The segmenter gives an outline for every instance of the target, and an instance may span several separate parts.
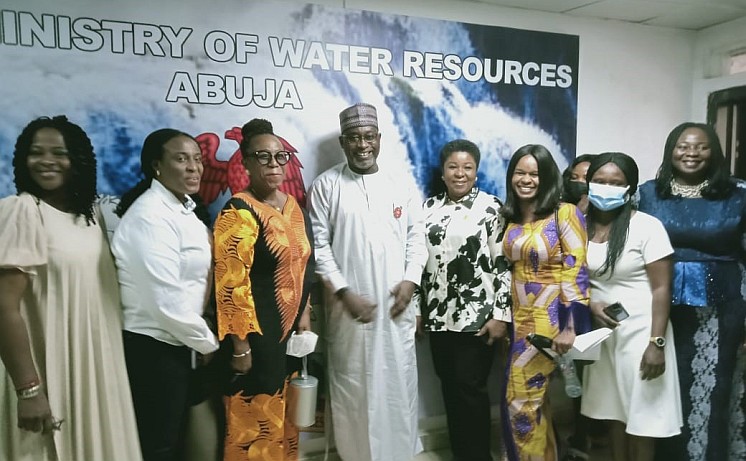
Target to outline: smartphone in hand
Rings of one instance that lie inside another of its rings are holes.
[[[548,337],[534,333],[530,333],[526,336],[526,340],[536,348],[539,352],[550,360],[554,360],[553,352],[551,352],[551,348],[553,343],[552,339]]]
[[[553,343],[552,339],[545,336],[534,333],[529,333],[526,338],[529,342],[531,344],[540,349],[551,349]]]
[[[603,311],[607,316],[611,318],[617,322],[620,322],[625,319],[629,317],[628,313],[621,303],[617,302],[609,305],[604,308]]]

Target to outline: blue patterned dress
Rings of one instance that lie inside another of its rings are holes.
[[[742,407],[743,387],[743,356],[738,352],[744,338],[744,324],[746,308],[741,291],[743,271],[742,240],[746,224],[746,190],[736,189],[728,198],[717,200],[673,196],[664,200],[656,194],[654,180],[641,185],[639,209],[656,217],[664,224],[674,248],[674,266],[671,314],[681,389],[684,426],[681,437],[661,441],[656,451],[657,459],[696,460],[746,460],[746,447],[743,436],[744,418]]]

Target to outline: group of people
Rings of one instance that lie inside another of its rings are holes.
[[[145,139],[141,154],[142,181],[123,196],[116,211],[121,218],[110,243],[96,199],[96,159],[85,131],[62,116],[33,120],[17,139],[13,163],[18,195],[0,200],[0,356],[2,360],[0,458],[18,460],[184,460],[184,429],[190,404],[194,402],[195,368],[223,370],[218,381],[223,396],[224,428],[220,449],[224,460],[298,459],[298,430],[287,417],[289,380],[299,367],[285,352],[291,335],[311,328],[310,286],[317,279],[323,291],[331,429],[337,453],[345,461],[409,461],[419,452],[416,337],[426,334],[441,387],[454,460],[492,461],[488,377],[497,351],[507,351],[502,413],[503,441],[509,461],[557,461],[561,454],[547,393],[557,365],[553,355],[567,354],[577,336],[600,326],[613,329],[597,360],[584,366],[577,430],[563,459],[588,459],[587,418],[605,421],[615,461],[744,459],[741,360],[746,310],[741,292],[746,191],[731,177],[716,134],[708,125],[685,123],[670,132],[656,179],[641,185],[634,159],[617,151],[577,157],[563,176],[546,147],[532,144],[519,148],[508,162],[505,203],[476,186],[481,154],[477,145],[463,138],[446,143],[440,151],[442,190],[423,202],[416,186],[401,173],[378,165],[381,143],[376,107],[360,102],[340,112],[340,145],[347,160],[317,176],[310,189],[308,212],[280,188],[290,156],[268,120],[253,119],[242,127],[241,154],[250,185],[229,199],[212,224],[198,195],[203,168],[200,147],[191,135],[172,129],[156,130]],[[528,340],[536,334],[550,339],[550,352]],[[614,318],[610,305],[627,313]]]
[[[475,208],[478,198],[485,195],[474,186],[480,153],[462,143],[467,160],[459,169],[458,155],[449,157],[447,144],[441,162],[447,191],[425,202],[427,237],[430,259],[421,283],[434,360],[442,384],[452,448],[456,460],[490,460],[488,432],[468,426],[476,424],[489,428],[489,420],[481,411],[487,401],[485,368],[473,366],[479,354],[460,344],[445,351],[437,349],[439,331],[460,332],[463,342],[493,331],[492,320],[508,323],[495,329],[495,338],[505,334],[509,343],[502,422],[508,460],[556,460],[561,456],[547,396],[548,384],[557,366],[551,355],[530,343],[529,334],[551,338],[551,350],[560,355],[571,349],[575,337],[597,326],[613,329],[609,338],[601,344],[600,359],[585,365],[577,426],[562,459],[574,461],[588,459],[590,419],[604,422],[614,461],[744,459],[743,345],[746,310],[741,289],[743,281],[743,237],[746,220],[746,192],[730,175],[717,135],[707,124],[683,123],[670,132],[657,178],[639,186],[638,165],[626,154],[615,152],[579,156],[561,176],[551,154],[541,145],[526,145],[515,152],[507,167],[505,204],[492,197],[491,203]],[[469,373],[447,370],[437,365],[445,358],[470,365]],[[491,255],[471,268],[464,263],[482,252]],[[616,319],[607,306],[623,309],[625,316]],[[480,270],[491,270],[492,280],[481,279]],[[510,283],[511,297],[489,295],[503,292]],[[480,224],[469,228],[463,225],[470,220]],[[487,239],[494,234],[499,246]]]
[[[286,359],[285,346],[292,333],[310,329],[309,288],[314,267],[310,223],[294,198],[278,191],[290,153],[284,150],[268,121],[255,119],[243,126],[242,159],[251,180],[250,188],[232,198],[218,217],[212,233],[209,217],[197,194],[203,170],[201,148],[191,135],[172,129],[160,129],[146,136],[141,153],[142,180],[123,196],[115,211],[121,218],[109,243],[104,219],[96,203],[96,161],[90,140],[81,128],[63,116],[33,120],[18,138],[14,155],[14,171],[18,195],[0,200],[2,250],[0,256],[0,355],[2,359],[0,459],[19,461],[60,460],[172,460],[195,459],[184,445],[188,410],[202,389],[194,371],[215,361],[229,371],[221,382],[225,412],[224,443],[208,439],[203,442],[221,447],[225,459],[291,459],[297,451],[297,429],[285,423],[286,383],[295,365]],[[197,432],[210,433],[207,420]],[[216,451],[205,450],[212,460]],[[218,352],[222,340],[224,353]]]

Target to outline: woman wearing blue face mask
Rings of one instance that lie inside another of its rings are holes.
[[[655,438],[667,437],[680,433],[682,415],[672,330],[669,325],[670,289],[673,251],[663,225],[654,217],[634,210],[630,199],[638,185],[638,169],[633,159],[622,153],[603,153],[591,162],[587,175],[589,182],[587,225],[589,238],[588,261],[591,286],[591,311],[598,324],[615,330],[603,344],[599,360],[586,367],[581,412],[590,418],[608,421],[611,444],[615,461],[653,461]],[[630,317],[617,321],[605,307],[617,302],[623,305]]]

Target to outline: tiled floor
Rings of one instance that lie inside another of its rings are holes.
[[[564,395],[563,387],[556,385],[562,380],[556,380],[550,390],[550,399],[555,423],[560,433],[560,438],[565,441],[572,432],[574,425],[572,406],[572,401]],[[452,456],[450,450],[446,448],[442,448],[436,450],[424,452],[415,457],[413,461],[452,461]],[[611,460],[611,454],[607,443],[602,446],[594,446],[589,455],[590,461],[606,461]],[[495,461],[506,461],[503,453],[499,428],[493,428],[493,457]],[[442,446],[445,444],[441,443],[436,445]],[[445,433],[441,436],[446,437]]]
[[[416,456],[413,461],[451,461],[452,459],[450,451],[446,449],[437,451],[423,452]],[[611,460],[611,454],[608,450],[608,448],[596,448],[591,451],[589,461],[607,461]],[[493,459],[496,461],[506,461],[507,459],[501,454],[493,451]]]
[[[435,417],[421,423],[422,442],[427,451],[420,453],[412,461],[452,461],[452,456],[449,449],[444,417]],[[562,380],[553,380],[549,393],[555,425],[558,429],[560,439],[564,441],[572,432],[574,426],[572,406],[572,401],[565,396],[562,386]],[[300,460],[305,461],[324,461],[322,438],[301,443],[301,453]],[[497,413],[493,411],[493,455],[494,461],[505,461],[500,428],[497,423],[499,417]],[[596,446],[591,450],[590,461],[605,461],[612,460],[608,445],[600,447]],[[339,461],[338,457],[332,452],[326,461]]]

